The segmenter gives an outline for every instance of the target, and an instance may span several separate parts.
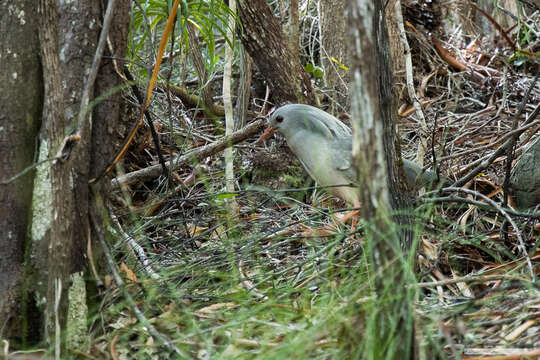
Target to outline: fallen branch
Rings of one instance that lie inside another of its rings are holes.
[[[167,161],[165,165],[172,171],[190,162],[197,161],[222,151],[226,148],[242,141],[252,136],[260,131],[264,126],[266,122],[263,118],[251,123],[244,128],[233,133],[229,136],[226,136],[219,140],[213,143],[196,149],[186,154],[177,157],[172,160]],[[129,185],[139,181],[144,181],[158,176],[162,173],[161,169],[161,165],[157,164],[152,166],[120,176],[112,180],[111,185],[113,189],[119,188],[120,184]]]
[[[433,37],[431,39],[434,46],[436,50],[440,57],[452,67],[460,71],[469,72],[473,78],[473,79],[483,81],[485,76],[492,77],[502,77],[502,73],[494,69],[488,67],[470,63],[466,62],[463,62],[453,55],[445,48],[442,45],[437,38]]]
[[[169,85],[161,84],[160,87],[169,91],[173,94],[178,97],[186,104],[192,106],[200,106],[204,107],[205,105],[203,101],[196,95],[190,94],[186,88],[181,87],[170,84]],[[225,113],[223,105],[216,104],[212,104],[211,109],[212,114],[218,116],[223,117]]]
[[[467,348],[464,350],[465,354],[472,353],[476,356],[471,356],[465,355],[461,358],[464,360],[518,360],[528,358],[535,358],[540,356],[540,349],[522,349],[518,348],[512,349],[481,349]]]

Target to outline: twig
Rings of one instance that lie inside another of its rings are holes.
[[[173,104],[171,95],[170,91],[166,91],[167,105],[167,118],[169,121],[169,126],[172,133],[173,127],[172,121],[173,117],[172,103]],[[176,26],[176,22],[174,22],[171,32],[170,41],[170,52],[174,51],[175,42],[176,34],[175,36]],[[171,68],[167,72],[166,82],[170,84],[171,80],[174,66],[174,57],[170,59],[170,64]],[[166,174],[164,170],[164,175],[167,180],[167,184],[168,188],[173,188],[173,184],[171,174],[167,168]],[[163,159],[163,168],[166,169]]]
[[[145,271],[149,274],[151,278],[156,279],[160,279],[160,276],[154,271],[152,267],[151,262],[146,255],[143,248],[133,239],[133,237],[124,231],[117,217],[113,214],[111,214],[111,218],[116,227],[115,231],[117,230],[120,234],[123,239],[124,239],[137,255],[137,258],[141,264],[144,271]]]
[[[176,96],[187,105],[194,106],[199,106],[203,98],[194,94],[190,94],[187,89],[182,87],[170,84],[159,84],[157,89],[167,90]],[[212,108],[216,116],[224,116],[224,107],[221,105],[213,103]]]
[[[266,86],[265,97],[263,101],[263,105],[262,106],[259,114],[262,115],[264,115],[266,112],[266,106],[268,103],[268,99],[270,95],[271,91],[270,92],[270,88],[268,85]]]
[[[169,161],[165,165],[173,171],[190,162],[196,161],[215,154],[223,150],[228,147],[240,142],[250,137],[260,131],[265,126],[266,120],[260,119],[251,123],[241,130],[234,132],[230,136],[226,136],[213,143],[196,149],[184,155],[177,157]],[[118,188],[121,183],[128,185],[132,184],[138,181],[142,181],[159,176],[161,171],[159,164],[120,176],[112,180],[112,188]]]
[[[493,25],[501,34],[509,44],[513,51],[516,51],[516,47],[514,42],[509,38],[507,34],[497,22],[488,14],[482,9],[480,8],[475,4],[471,2],[470,3],[471,5],[489,20]]]
[[[400,41],[404,49],[405,57],[406,83],[409,97],[412,103],[423,134],[427,134],[428,130],[425,117],[414,87],[413,70],[412,63],[411,50],[406,35],[403,23],[403,16],[401,10],[401,1],[397,0],[394,7],[399,33]],[[418,163],[423,166],[423,156],[427,148],[427,141],[424,135],[420,135],[420,141],[421,145],[418,149],[416,158]]]
[[[489,166],[497,157],[503,153],[508,146],[510,146],[512,138],[510,138],[486,159],[481,161],[479,165],[466,175],[455,182],[452,186],[455,187],[461,186],[466,183],[473,178],[478,174]],[[540,111],[540,104],[538,104],[534,111],[530,115],[523,123],[523,126],[533,121]],[[517,138],[524,130],[520,132],[516,131],[517,132],[513,135]],[[527,97],[524,97],[522,104],[526,102]],[[535,82],[538,77],[538,74],[535,78]],[[520,105],[520,110],[524,108]],[[520,111],[515,116],[519,116]],[[521,127],[523,130],[524,126]]]
[[[108,2],[106,11],[103,22],[103,26],[101,32],[87,80],[82,93],[80,108],[77,120],[77,132],[84,141],[90,141],[88,135],[91,134],[92,128],[91,114],[86,116],[89,111],[88,107],[90,95],[92,91],[98,72],[101,60],[110,28],[117,0],[110,0]]]
[[[440,190],[442,193],[449,192],[462,192],[471,195],[477,196],[481,198],[495,208],[500,213],[501,213],[512,226],[514,230],[519,243],[518,247],[522,252],[527,262],[529,269],[532,281],[534,282],[535,276],[530,257],[525,247],[525,245],[519,229],[513,219],[509,215],[506,210],[501,207],[494,201],[488,197],[478,192],[469,189],[453,187],[447,187]]]
[[[147,39],[149,43],[149,49],[152,56],[152,60],[155,61],[156,56],[154,52],[155,47],[153,43],[153,39],[152,34],[150,22],[145,11],[139,1],[140,0],[133,0],[135,4],[139,9],[143,17],[146,28],[147,35]],[[147,69],[149,72],[150,75],[151,68],[150,66],[150,69]],[[164,56],[163,61],[166,61]]]
[[[514,152],[515,145],[517,141],[517,136],[515,135],[510,138],[510,142],[507,147],[507,157],[506,162],[505,177],[503,185],[504,195],[503,202],[503,206],[507,206],[510,183],[510,177]],[[516,116],[514,116],[512,123],[512,132],[517,128],[519,114],[522,112],[526,102],[530,95],[530,93],[535,85],[539,75],[537,73],[531,85],[527,90],[521,103],[518,109],[518,112]]]
[[[96,209],[91,207],[90,217],[99,240],[105,254],[106,259],[112,274],[119,289],[121,290],[124,297],[129,305],[132,309],[139,322],[143,325],[154,338],[160,342],[170,351],[174,352],[183,358],[186,358],[186,354],[182,353],[171,341],[164,337],[148,320],[143,313],[138,307],[135,301],[127,290],[123,281],[116,268],[115,263],[105,239],[100,223],[96,214]]]
[[[536,312],[530,313],[523,315],[516,318],[511,317],[509,318],[507,317],[499,319],[493,320],[489,320],[476,323],[476,326],[484,328],[491,327],[497,325],[499,325],[511,323],[516,321],[520,321],[521,322],[535,319],[540,318],[540,311]]]
[[[490,275],[472,276],[468,276],[442,280],[441,281],[425,282],[414,284],[409,286],[413,287],[414,286],[421,288],[427,288],[441,286],[449,285],[459,283],[477,283],[487,282],[505,279],[515,279],[515,277],[511,277],[507,275],[502,274],[500,275]]]
[[[484,209],[489,211],[498,212],[498,209],[493,209],[490,205],[483,202],[467,198],[459,197],[452,195],[445,197],[431,197],[421,198],[422,201],[427,202],[444,202],[465,203],[477,206]],[[515,216],[529,218],[540,218],[540,212],[533,213],[521,212],[508,208],[502,208],[509,214]],[[428,194],[433,194],[432,192]]]
[[[258,298],[263,300],[267,300],[269,298],[268,297],[257,290],[253,283],[245,273],[243,269],[243,262],[244,261],[240,260],[237,267],[242,279],[241,281],[248,291],[249,292],[253,294]]]
[[[10,178],[6,180],[0,180],[0,185],[5,185],[9,184],[28,173],[28,172],[41,165],[47,162],[53,162],[57,160],[60,160],[60,158],[54,157],[50,158],[48,158],[35,163],[33,165],[29,166],[20,172]]]
[[[124,67],[124,72],[126,77],[130,83],[132,91],[136,98],[138,102],[141,109],[144,109],[144,115],[151,132],[151,134],[158,157],[160,163],[162,167],[163,173],[164,176],[168,176],[168,170],[165,164],[165,160],[162,153],[159,139],[149,112],[147,107],[146,109],[144,103],[144,98],[140,92],[136,83],[134,83],[134,79],[127,67]]]
[[[512,163],[514,156],[515,147],[517,142],[517,136],[513,136],[508,140],[510,141],[506,149],[506,154],[505,175],[503,183],[503,207],[507,207],[510,190],[510,181],[511,175]],[[509,223],[505,222],[501,229],[506,241],[508,240],[508,224]],[[511,131],[515,131],[518,125],[519,120],[518,116],[513,116]],[[528,98],[532,87],[530,87],[524,97],[524,101]],[[518,112],[522,111],[522,107],[526,104],[522,102],[519,107]],[[536,76],[534,81],[533,79],[533,87],[537,78]],[[506,74],[506,67],[505,72]]]
[[[540,121],[535,121],[528,123],[528,124],[509,132],[502,136],[498,139],[485,145],[479,146],[472,149],[466,150],[453,154],[441,157],[440,160],[443,161],[470,154],[477,153],[482,150],[486,150],[491,148],[503,141],[508,139],[516,135],[521,135],[525,131],[539,124],[540,124]]]
[[[469,356],[465,355],[461,358],[464,360],[518,360],[528,358],[535,358],[540,356],[540,349],[499,349],[498,355],[493,356],[494,352],[489,349],[469,349],[465,348],[465,353],[475,351],[479,356]],[[511,352],[511,354],[503,354],[503,352]]]

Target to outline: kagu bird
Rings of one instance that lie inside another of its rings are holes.
[[[286,139],[288,145],[293,152],[313,179],[321,186],[345,185],[327,188],[327,191],[355,207],[359,205],[359,191],[357,187],[347,185],[356,182],[357,176],[351,161],[352,139],[351,129],[332,115],[312,106],[300,104],[290,104],[281,107],[272,114],[270,120],[270,125],[257,142],[261,142],[272,135],[275,131],[279,131]],[[438,177],[432,171],[422,172],[420,166],[413,162],[403,159],[403,163],[407,181],[411,187],[421,187],[435,181]]]

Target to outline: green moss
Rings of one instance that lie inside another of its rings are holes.
[[[73,349],[85,350],[88,347],[89,339],[87,328],[87,323],[88,309],[86,301],[86,292],[85,281],[81,272],[71,275],[72,284],[68,292],[69,302],[66,337],[66,344],[68,348]]]

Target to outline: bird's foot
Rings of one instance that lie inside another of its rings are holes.
[[[351,223],[351,227],[353,231],[354,231],[358,221],[357,218],[360,213],[359,210],[353,210],[346,213],[342,216],[337,214],[334,217],[336,218],[336,222],[339,224],[346,224],[350,219]]]
[[[337,229],[329,226],[325,226],[321,228],[311,228],[303,224],[300,225],[305,229],[302,233],[302,236],[307,237],[325,237],[330,236],[337,233]]]

